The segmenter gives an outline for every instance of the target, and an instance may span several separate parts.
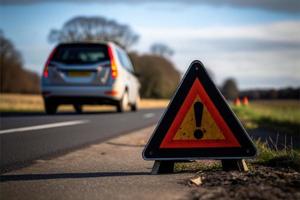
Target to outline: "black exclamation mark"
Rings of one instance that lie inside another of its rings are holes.
[[[203,108],[203,104],[200,102],[196,102],[194,105],[194,110],[196,125],[196,130],[194,132],[194,137],[197,139],[201,139],[203,136],[203,131],[200,129],[201,125]]]

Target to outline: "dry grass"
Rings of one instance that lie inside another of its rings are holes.
[[[259,153],[257,157],[253,160],[254,163],[261,164],[273,167],[275,167],[292,168],[298,171],[300,171],[300,154],[299,150],[295,150],[286,146],[284,149],[279,149],[276,145],[275,148],[271,148],[269,144],[266,142],[262,142],[258,139],[255,143]]]
[[[0,112],[42,112],[44,111],[43,100],[41,95],[37,95],[17,94],[0,94]],[[161,108],[165,108],[170,100],[145,99],[142,99],[140,103],[140,108],[142,109]],[[84,106],[84,110],[87,111],[104,111],[115,110],[115,107],[111,106]],[[59,111],[73,111],[73,107],[69,105],[63,105],[59,107]]]
[[[233,106],[234,111],[242,121],[246,127],[246,128],[250,129],[259,127],[263,128],[267,128],[278,132],[294,134],[299,134],[300,120],[300,100],[270,100],[268,101],[251,101],[249,106]]]

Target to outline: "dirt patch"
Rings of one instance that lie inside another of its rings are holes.
[[[252,169],[248,172],[226,172],[218,170],[219,171],[204,171],[196,174],[201,177],[202,183],[200,186],[190,185],[190,187],[196,188],[189,194],[188,199],[199,199],[203,200],[218,199],[266,199],[266,200],[285,199],[293,200],[300,199],[300,173],[292,169],[274,168],[257,165],[252,167]]]

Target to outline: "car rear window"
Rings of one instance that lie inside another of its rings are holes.
[[[108,51],[106,45],[98,44],[67,44],[58,46],[53,56],[52,61],[58,62],[66,64],[92,64],[101,62],[105,61],[109,61]]]

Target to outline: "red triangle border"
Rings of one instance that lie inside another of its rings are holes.
[[[169,129],[161,143],[160,146],[161,149],[170,148],[174,148],[178,149],[183,148],[213,148],[236,147],[242,147],[239,143],[223,118],[213,103],[198,79],[195,80],[185,99]],[[202,102],[206,107],[209,112],[224,135],[225,139],[223,140],[187,140],[177,141],[173,140],[174,137],[189,109],[192,105],[198,94]]]

